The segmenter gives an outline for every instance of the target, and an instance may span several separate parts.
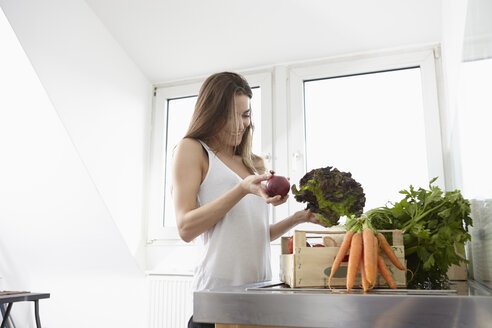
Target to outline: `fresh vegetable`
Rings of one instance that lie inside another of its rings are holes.
[[[320,222],[325,223],[328,227],[337,224],[340,217],[353,215],[358,216],[362,214],[365,203],[365,195],[361,186],[357,181],[353,179],[351,173],[342,172],[335,168],[329,167],[315,169],[305,174],[299,183],[299,190],[294,184],[291,190],[298,202],[303,202],[307,203],[307,209],[311,210]]]
[[[323,244],[327,247],[336,247],[337,245],[336,241],[332,238],[328,236],[323,236]]]
[[[365,265],[364,260],[364,256],[361,256],[360,262],[360,266],[361,278],[363,290],[365,292],[370,288],[370,284],[368,280],[367,279],[366,274],[364,269]]]
[[[346,254],[350,247],[352,239],[354,232],[352,231],[346,231],[345,235],[339,250],[332,265],[328,283],[329,288],[331,289],[331,280],[338,269],[341,263],[345,258]]]
[[[365,292],[376,285],[376,281],[378,268],[382,275],[386,275],[385,279],[387,279],[388,283],[391,288],[396,288],[396,284],[391,275],[391,273],[379,254],[379,241],[377,237],[379,233],[371,224],[367,217],[364,213],[361,217],[357,218],[352,216],[348,218],[345,228],[347,229],[342,243],[333,263],[328,281],[328,287],[331,288],[331,280],[348,250],[349,252],[347,271],[347,291],[350,291],[353,286],[359,265],[362,279],[362,286]],[[390,250],[394,253],[390,246]],[[402,270],[406,270],[403,266]]]
[[[357,232],[353,235],[350,248],[349,259],[347,269],[346,284],[347,292],[350,292],[351,288],[353,287],[358,270],[360,262],[362,251],[362,234]]]
[[[282,176],[277,176],[273,170],[269,172],[273,175],[267,180],[266,185],[267,192],[270,197],[273,197],[277,195],[281,195],[283,197],[287,195],[290,189],[290,184],[287,178],[286,178]]]
[[[289,253],[292,254],[293,252],[293,237],[292,235],[289,239],[288,244]],[[311,246],[306,240],[306,247],[311,247]]]
[[[374,256],[375,247],[374,249],[375,237],[373,231],[367,227],[363,229],[363,248],[364,250],[363,255],[365,266],[361,268],[361,271],[364,271],[367,279],[370,285],[374,286],[376,282],[376,270],[374,270],[374,265],[375,265],[374,261],[375,255]]]
[[[449,267],[454,264],[458,265],[463,262],[469,262],[459,254],[464,254],[464,243],[472,239],[467,228],[472,225],[469,202],[463,198],[459,190],[443,192],[438,186],[433,185],[437,178],[430,181],[428,190],[422,188],[416,189],[411,185],[408,190],[399,191],[404,197],[401,201],[371,210],[366,213],[372,225],[378,229],[400,229],[404,231],[405,255],[409,271],[407,275],[409,288],[432,289],[445,289],[449,287],[449,281],[447,274]]]
[[[375,238],[375,241],[373,245],[374,249],[373,253],[373,257],[372,262],[373,260],[373,265],[374,276],[377,277],[378,267],[377,263],[379,254],[379,243],[377,238]],[[373,287],[376,285],[374,284],[372,287]]]
[[[390,288],[395,289],[396,289],[396,283],[393,277],[392,276],[390,271],[386,265],[383,258],[379,255],[378,256],[377,261],[377,265],[382,277],[386,280]]]
[[[392,263],[396,267],[400,270],[405,270],[404,266],[401,263],[398,259],[396,255],[386,239],[382,233],[378,233],[378,239],[380,243],[381,247],[381,248],[388,258]]]

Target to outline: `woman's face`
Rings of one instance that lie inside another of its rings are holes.
[[[246,129],[250,124],[250,111],[251,113],[250,104],[250,98],[245,95],[236,95],[235,97],[236,123],[234,123],[234,118],[229,121],[226,125],[222,132],[222,138],[227,146],[231,146],[233,147],[238,146],[241,142],[244,133]]]

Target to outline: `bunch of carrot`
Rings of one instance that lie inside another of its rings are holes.
[[[346,224],[348,230],[332,265],[328,283],[331,289],[331,280],[339,267],[348,250],[349,254],[346,283],[348,293],[352,288],[357,274],[360,267],[362,285],[364,292],[374,287],[376,283],[378,269],[382,276],[387,282],[390,288],[396,289],[396,283],[384,261],[379,251],[381,249],[391,262],[400,270],[406,270],[399,260],[383,234],[373,228],[365,215],[360,218],[353,219]]]

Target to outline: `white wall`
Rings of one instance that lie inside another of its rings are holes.
[[[0,4],[49,96],[72,141],[104,202],[133,254],[137,254],[141,245],[143,179],[147,154],[152,94],[152,86],[98,19],[83,0],[0,0]]]
[[[0,33],[2,44],[0,59],[0,273],[3,278],[1,288],[11,290],[27,290],[51,293],[51,298],[40,302],[42,327],[146,327],[146,300],[145,277],[139,264],[143,265],[143,194],[149,130],[152,87],[82,0],[0,0],[0,4],[18,38],[18,43],[5,18],[0,11]],[[18,327],[34,327],[31,304],[15,304],[12,313]]]

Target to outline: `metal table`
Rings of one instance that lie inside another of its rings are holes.
[[[441,291],[398,290],[394,291],[388,289],[374,290],[366,294],[352,290],[350,295],[340,289],[332,291],[328,289],[292,289],[282,283],[270,281],[256,284],[194,292],[194,310],[193,314],[195,321],[225,324],[295,327],[325,328],[334,327],[477,327],[491,327],[492,317],[492,290],[474,281],[453,282],[451,290]]]
[[[33,293],[28,292],[24,293],[17,293],[4,295],[0,295],[0,304],[8,303],[7,309],[5,313],[4,317],[0,326],[0,328],[4,328],[7,323],[13,303],[15,302],[28,301],[33,301],[35,306],[35,313],[36,327],[41,328],[41,325],[39,315],[39,299],[43,299],[51,297],[49,293]]]

